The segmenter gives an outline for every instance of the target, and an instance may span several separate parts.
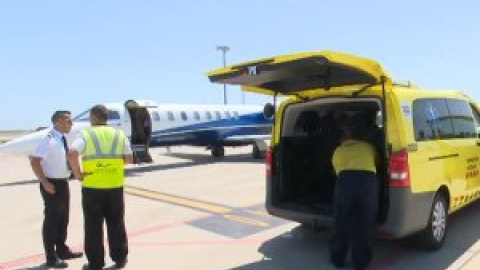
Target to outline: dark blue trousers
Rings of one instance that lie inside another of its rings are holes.
[[[124,193],[123,188],[102,189],[82,188],[82,203],[84,215],[84,222],[85,236],[84,234],[85,251],[89,264],[92,268],[97,267],[103,267],[105,264],[104,256],[105,252],[103,242],[103,224],[106,223],[108,241],[110,253],[110,256],[114,262],[119,263],[127,260],[128,248],[127,237],[124,216],[125,212],[124,201]]]
[[[65,242],[67,238],[67,229],[69,221],[69,215],[70,193],[68,183],[66,179],[48,179],[55,187],[55,194],[50,194],[45,191],[42,184],[40,184],[40,189],[42,197],[44,201],[44,217],[42,229],[42,235],[46,258],[47,261],[53,261],[57,259],[57,253],[64,253],[70,250],[69,249]]]
[[[352,258],[355,269],[365,269],[369,264],[372,258],[372,241],[378,208],[378,181],[373,173],[366,171],[342,171],[336,181],[334,193],[334,221],[333,234],[331,242],[331,260],[335,265],[340,266],[344,265],[348,250],[351,244]]]

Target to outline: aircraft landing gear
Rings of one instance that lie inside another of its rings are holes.
[[[252,157],[255,159],[261,159],[265,157],[265,152],[267,148],[267,144],[263,141],[257,141],[253,144],[252,151]]]
[[[212,146],[211,148],[211,152],[212,156],[216,158],[220,158],[224,157],[225,153],[225,150],[223,146]]]

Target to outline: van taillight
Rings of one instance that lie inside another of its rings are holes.
[[[265,158],[266,160],[266,174],[267,178],[271,178],[273,174],[273,153],[271,147],[268,147]]]
[[[400,151],[392,153],[389,159],[389,185],[393,187],[405,187],[410,186],[409,164],[408,163],[408,153],[405,149]]]

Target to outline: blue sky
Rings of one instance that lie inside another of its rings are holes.
[[[222,65],[222,54],[215,49],[217,45],[226,44],[232,49],[227,53],[227,63],[234,63],[281,54],[327,49],[346,52],[377,59],[395,79],[408,79],[425,88],[460,90],[480,102],[479,83],[475,81],[480,75],[479,1],[420,1],[416,0],[388,1],[255,0],[231,1],[203,0],[199,1],[125,0],[42,1],[8,0],[0,2],[0,91],[3,103],[0,107],[0,130],[34,128],[47,124],[52,112],[57,109],[68,109],[77,114],[94,104],[104,102],[123,102],[128,99],[150,99],[163,103],[222,104],[223,100],[223,85],[210,84],[204,73]],[[229,103],[241,104],[241,95],[238,87],[230,86],[228,94]],[[247,104],[261,104],[269,99],[253,94],[246,94]]]

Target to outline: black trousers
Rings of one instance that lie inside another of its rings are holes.
[[[55,187],[55,194],[48,194],[41,183],[40,186],[40,191],[44,201],[44,217],[42,231],[43,242],[47,261],[51,261],[57,259],[57,253],[64,253],[68,251],[68,248],[66,244],[67,234],[67,229],[69,221],[69,215],[70,193],[68,183],[66,179],[48,179]]]
[[[378,208],[378,183],[374,174],[366,171],[345,171],[340,173],[339,178],[336,182],[334,193],[334,223],[333,234],[331,244],[331,261],[337,264],[344,264],[350,243],[352,248],[352,258],[355,269],[365,269],[369,264],[372,258],[372,241]]]
[[[86,256],[91,267],[102,267],[106,264],[104,259],[105,253],[103,242],[103,222],[106,222],[108,241],[111,259],[115,262],[122,262],[127,259],[128,249],[128,245],[124,217],[125,212],[123,188],[105,189],[82,188],[82,203],[84,215],[84,224],[85,236],[84,240]]]

